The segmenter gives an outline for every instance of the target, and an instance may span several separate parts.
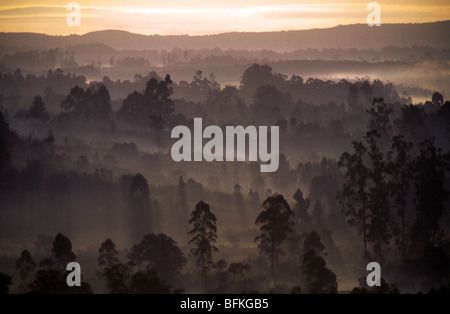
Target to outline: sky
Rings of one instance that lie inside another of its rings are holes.
[[[291,30],[332,27],[338,25],[365,23],[368,13],[367,4],[372,1],[350,0],[317,0],[313,1],[301,0],[185,0],[62,0],[0,0],[0,32],[32,32],[56,35],[81,34],[97,30],[118,29],[143,34],[176,35],[180,34],[199,35],[213,34],[236,31],[243,31],[247,32]],[[381,23],[418,23],[450,20],[450,0],[385,0],[377,2],[381,5]],[[67,11],[67,5],[72,2],[80,4],[80,25],[68,26],[67,17],[72,11]]]

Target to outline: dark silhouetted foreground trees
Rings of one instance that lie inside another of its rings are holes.
[[[189,243],[193,246],[190,253],[195,256],[197,260],[197,265],[200,269],[202,286],[205,287],[206,280],[206,276],[210,269],[213,263],[212,258],[213,252],[217,251],[215,244],[217,240],[216,216],[210,211],[210,206],[201,200],[196,206],[195,210],[191,214],[189,222],[192,226],[192,230],[188,233],[193,236]]]
[[[254,239],[259,242],[258,249],[265,255],[269,256],[270,260],[272,278],[274,274],[274,265],[277,261],[279,256],[282,252],[280,247],[283,242],[292,231],[293,224],[292,220],[293,213],[289,205],[282,195],[273,195],[275,196],[270,196],[262,203],[263,211],[258,216],[255,222],[256,225],[260,225],[260,235]]]

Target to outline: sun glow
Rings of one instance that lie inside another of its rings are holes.
[[[365,23],[368,12],[366,9],[367,1],[270,1],[235,0],[224,3],[212,1],[162,1],[158,0],[149,2],[136,0],[124,1],[117,0],[107,1],[100,0],[78,1],[81,7],[81,25],[77,27],[69,27],[66,22],[68,12],[66,7],[71,1],[21,1],[5,0],[0,5],[0,32],[38,32],[56,35],[81,34],[92,31],[108,29],[120,29],[143,34],[183,34],[198,35],[238,31],[273,31],[330,27],[342,24]],[[448,2],[432,1],[425,4],[417,1],[392,1],[388,3],[378,2],[382,5],[382,23],[416,23],[450,19],[450,6]]]

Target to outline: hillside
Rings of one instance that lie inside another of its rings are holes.
[[[393,45],[401,47],[416,45],[426,45],[437,48],[450,48],[450,20],[441,22],[417,24],[384,24],[380,27],[369,27],[365,24],[347,25],[324,29],[318,29],[276,32],[242,33],[237,32],[203,36],[174,35],[170,36],[148,35],[135,34],[118,30],[106,30],[93,32],[82,35],[55,36],[33,33],[0,33],[0,46],[16,49],[27,49],[64,47],[70,45],[97,43],[105,44],[116,49],[147,49],[170,50],[176,47],[190,49],[212,48],[257,50],[268,49],[276,51],[287,51],[308,48],[344,48],[375,49]]]

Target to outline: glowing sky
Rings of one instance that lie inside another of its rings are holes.
[[[0,32],[37,32],[55,35],[80,34],[97,30],[118,29],[145,34],[189,34],[193,35],[210,34],[234,31],[271,31],[331,27],[341,24],[365,23],[368,12],[365,7],[371,1],[351,0],[341,0],[337,1],[327,0],[310,1],[302,0],[183,0],[74,0],[81,5],[81,25],[70,27],[66,23],[69,12],[66,7],[72,0],[0,0]],[[450,19],[450,0],[385,0],[377,2],[381,4],[381,23],[416,23],[437,21]]]

